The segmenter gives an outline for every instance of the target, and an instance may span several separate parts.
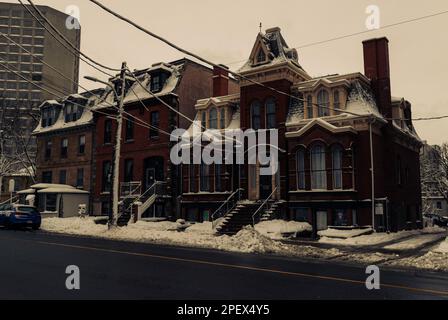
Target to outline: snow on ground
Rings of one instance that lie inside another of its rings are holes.
[[[320,231],[319,230],[318,235],[322,237],[335,238],[344,239],[356,237],[367,234],[370,234],[374,231],[370,228],[362,229],[342,229],[344,230],[328,228],[330,229]]]
[[[263,221],[255,225],[255,230],[261,234],[269,238],[274,239],[282,239],[286,236],[295,236],[305,231],[312,231],[312,227],[309,223],[303,222],[292,221],[278,220],[272,220],[270,221]]]
[[[446,238],[444,242],[441,243],[438,247],[439,248],[434,249],[433,252],[440,253],[444,253],[448,254],[448,238]],[[448,257],[447,258],[448,260]]]
[[[396,260],[392,260],[386,263],[386,265],[392,266],[407,267],[430,270],[435,271],[443,271],[448,272],[448,254],[442,253],[429,252],[424,255],[415,257],[415,256],[408,257],[401,259]]]
[[[398,241],[408,237],[418,236],[422,235],[431,234],[446,233],[445,229],[437,227],[432,227],[430,228],[426,228],[422,230],[402,231],[394,233],[374,233],[367,235],[363,235],[351,238],[343,239],[339,239],[326,237],[322,237],[319,241],[321,243],[334,244],[352,246],[365,246],[378,245],[385,244],[389,242]]]
[[[445,237],[445,233],[432,233],[428,234],[422,234],[390,245],[385,246],[384,249],[396,251],[401,251],[413,249],[417,249],[422,247],[425,245],[438,240]]]

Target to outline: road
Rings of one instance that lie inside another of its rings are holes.
[[[381,270],[381,290],[367,290],[365,284],[365,267],[329,262],[310,261],[281,257],[233,253],[210,250],[124,242],[49,234],[42,232],[0,229],[0,299],[224,299],[448,299],[448,279],[438,275],[388,270]],[[80,270],[80,290],[67,290],[65,286],[67,276],[65,272],[67,265],[77,265]]]

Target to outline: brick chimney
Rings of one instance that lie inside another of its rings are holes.
[[[363,41],[364,63],[365,76],[370,79],[373,91],[376,97],[376,100],[381,113],[388,118],[392,118],[391,103],[391,94],[390,73],[388,39],[384,37]]]
[[[213,96],[215,97],[228,95],[229,91],[229,78],[228,67],[223,65],[218,65],[221,67],[216,67],[216,65],[213,69]]]

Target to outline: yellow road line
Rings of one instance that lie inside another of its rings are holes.
[[[246,266],[200,260],[174,257],[150,254],[109,249],[85,246],[73,245],[44,241],[38,241],[37,243],[71,248],[105,252],[144,257],[175,261],[180,262],[186,262],[205,265],[217,266],[229,268],[239,269],[262,272],[293,276],[303,277],[316,279],[342,282],[355,284],[359,284],[365,286],[365,282],[363,281],[349,279],[337,277],[316,275],[304,273],[284,271],[272,269],[255,267]],[[427,293],[435,295],[448,296],[448,291],[442,291],[429,289],[417,288],[399,285],[381,283],[381,287],[399,289],[423,293]]]

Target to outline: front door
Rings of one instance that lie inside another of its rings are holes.
[[[143,186],[143,191],[147,190],[157,181],[164,181],[164,168],[163,164],[164,160],[162,157],[152,157],[144,160],[143,173],[143,180],[142,178]]]
[[[325,230],[328,228],[327,217],[327,212],[325,211],[317,211],[316,214],[316,223],[317,231]]]
[[[147,189],[153,185],[156,180],[155,177],[155,168],[146,168],[145,173],[145,184],[146,188],[144,189]]]
[[[272,175],[260,175],[260,199],[263,200],[269,197],[271,194],[273,190],[272,187]]]

